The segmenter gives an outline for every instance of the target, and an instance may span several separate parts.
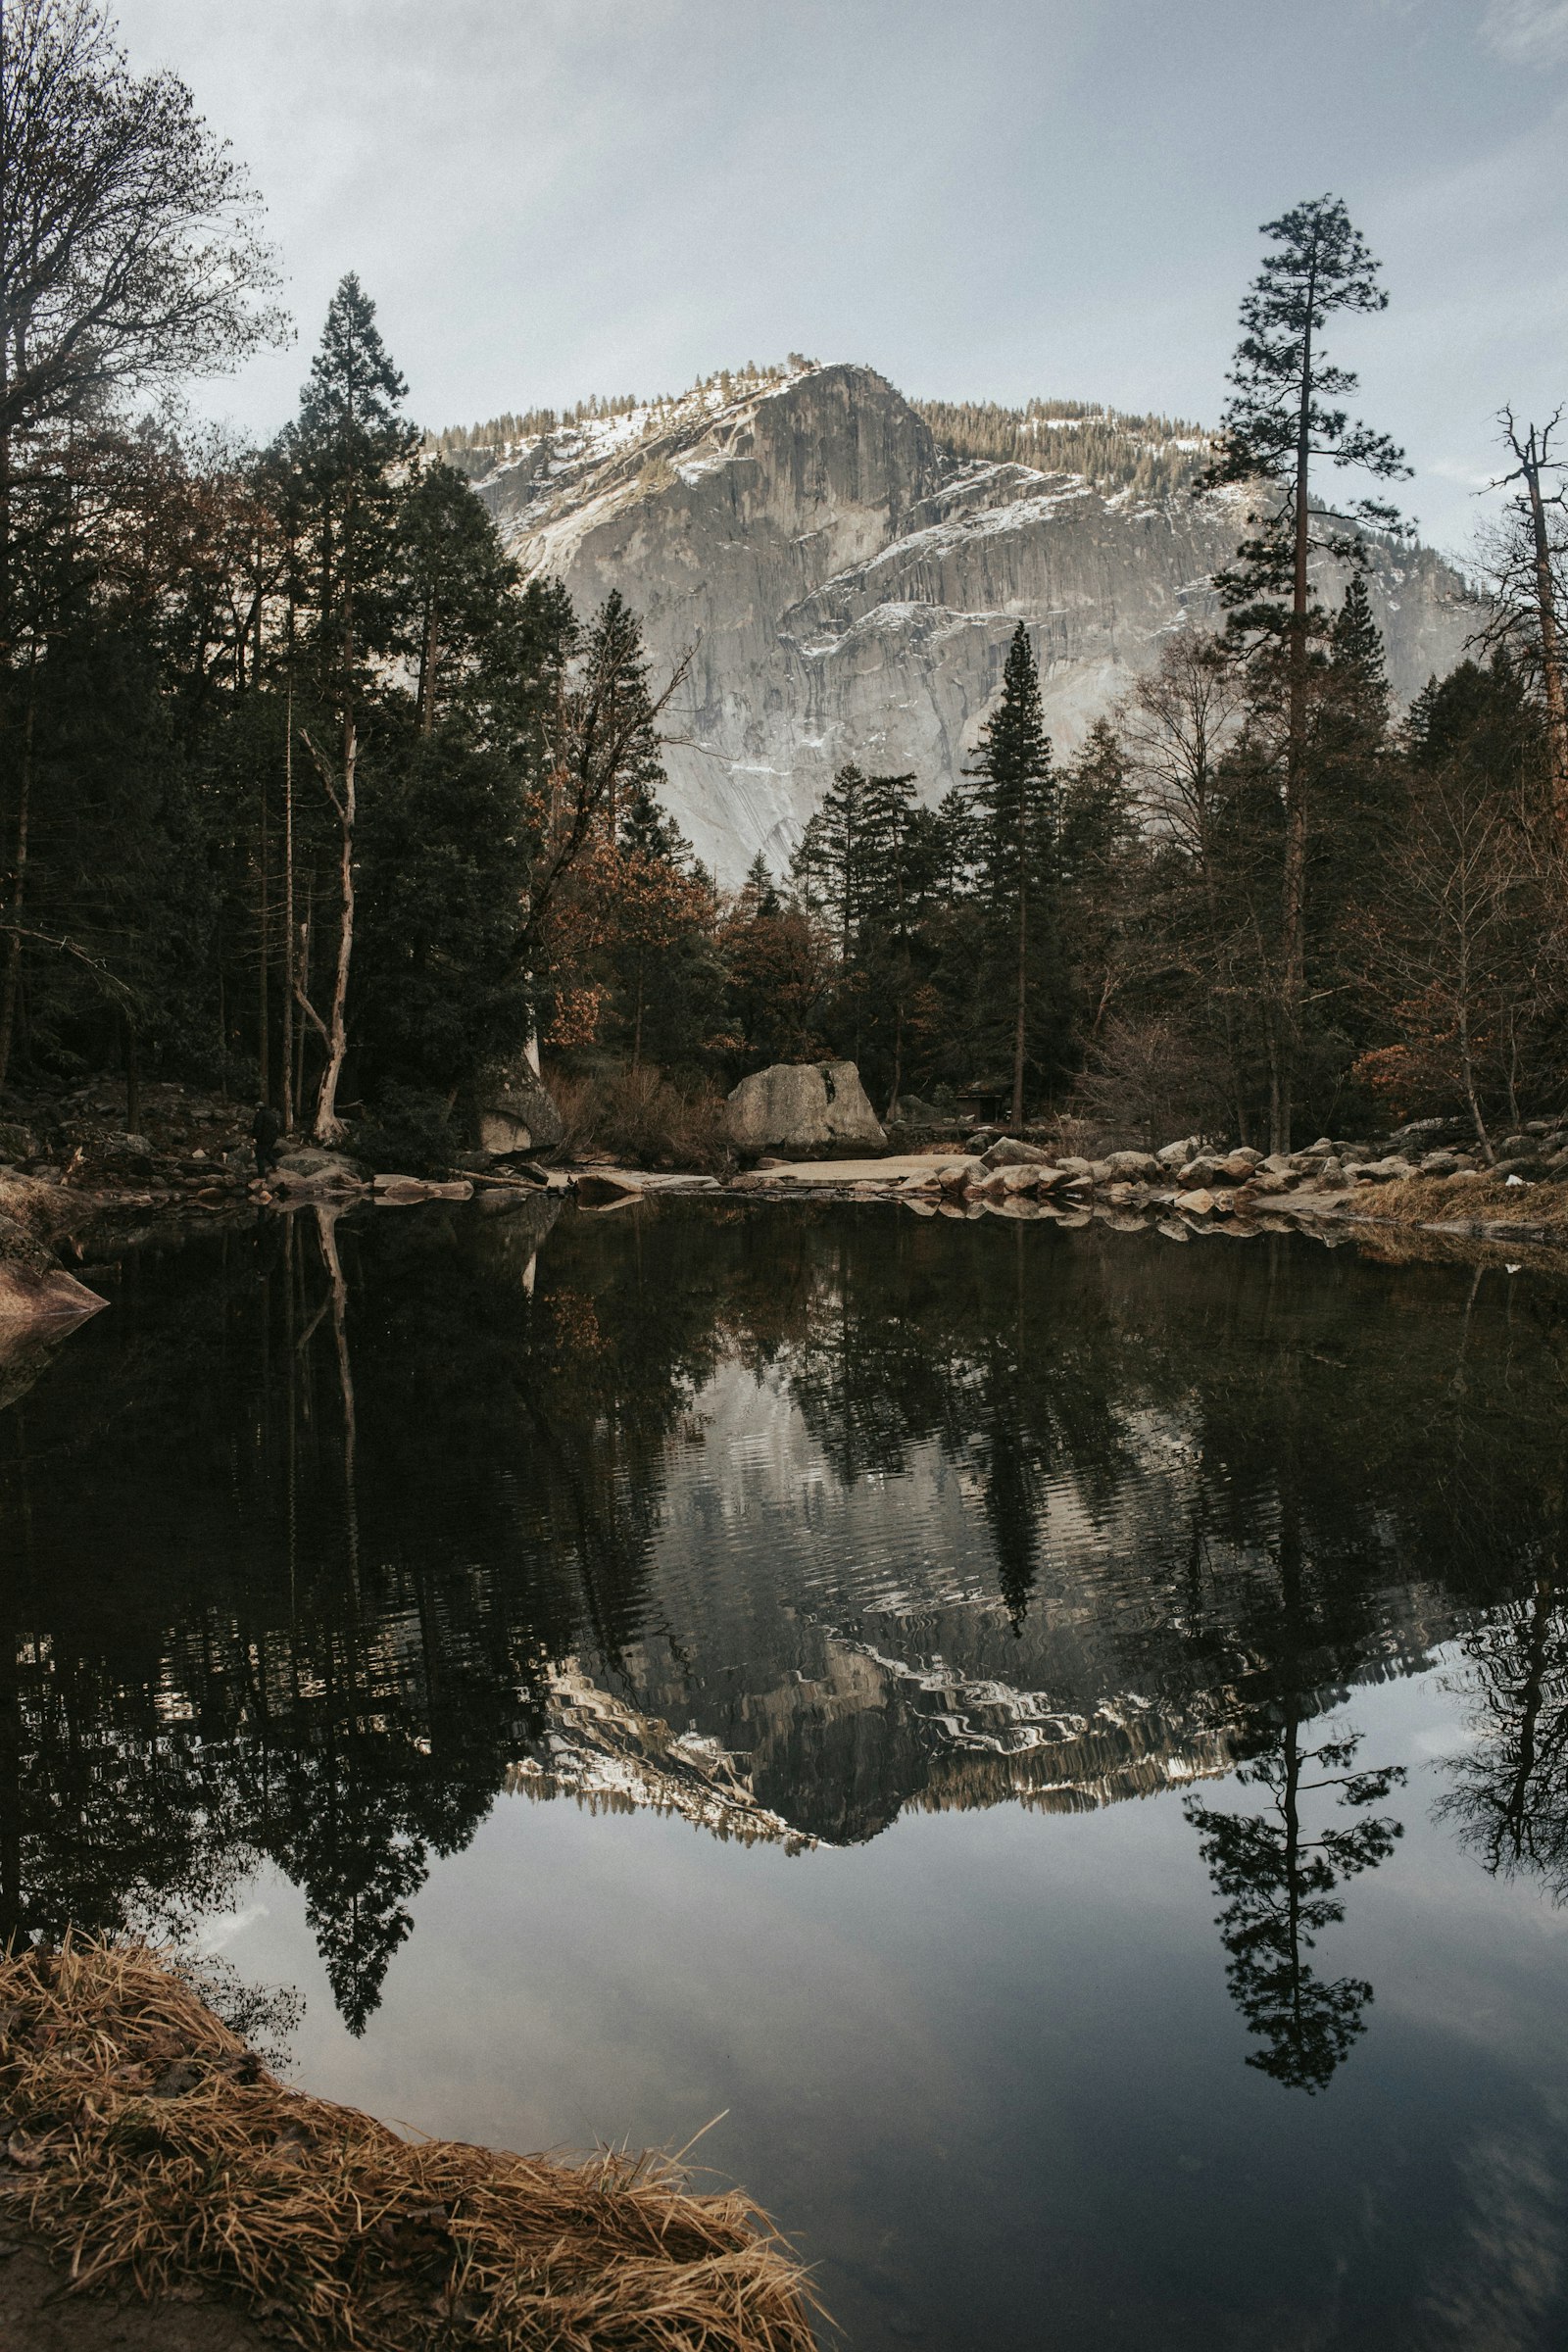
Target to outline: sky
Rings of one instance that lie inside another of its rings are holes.
[[[1568,0],[110,0],[133,66],[173,68],[248,166],[263,195],[298,340],[197,394],[196,406],[266,437],[291,414],[334,283],[353,269],[372,296],[418,422],[438,426],[600,393],[674,391],[720,368],[804,354],[870,364],[909,395],[1018,402],[1039,393],[1213,421],[1221,409],[1240,298],[1263,252],[1259,224],[1309,194],[1340,194],[1383,265],[1390,310],[1337,330],[1330,350],[1361,372],[1356,409],[1405,446],[1415,471],[1401,498],[1429,541],[1463,557],[1496,463],[1494,415],[1503,403],[1539,418],[1568,393]]]

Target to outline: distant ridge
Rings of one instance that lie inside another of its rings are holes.
[[[909,401],[868,367],[792,359],[779,366],[722,370],[676,398],[598,400],[431,435],[429,444],[466,471],[527,575],[558,574],[583,612],[617,588],[641,614],[656,670],[693,651],[690,684],[665,752],[672,809],[703,858],[731,885],[759,851],[780,869],[835,766],[847,759],[916,773],[923,796],[934,801],[958,777],[998,685],[1006,642],[1020,617],[1035,638],[1048,719],[1065,751],[1153,659],[1170,630],[1214,617],[1213,572],[1233,555],[1246,515],[1240,493],[1192,495],[1207,437],[1195,424],[1045,399],[1022,407]],[[1459,657],[1479,615],[1458,573],[1429,550],[1375,544],[1371,589],[1396,691],[1406,700]]]

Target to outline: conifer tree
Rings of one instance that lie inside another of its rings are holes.
[[[1008,648],[1000,704],[982,730],[977,765],[968,771],[975,825],[975,860],[980,896],[991,922],[1007,941],[1008,990],[1012,1004],[1012,1121],[1016,1125],[1023,1117],[1032,958],[1046,915],[1055,852],[1057,797],[1051,743],[1045,729],[1036,663],[1025,625],[1020,620]]]
[[[841,966],[847,971],[853,959],[853,944],[864,895],[867,858],[864,825],[867,779],[857,763],[849,762],[839,768],[808,825],[791,865],[791,878],[806,905],[828,924],[835,940]]]
[[[335,1100],[348,1048],[347,1004],[355,930],[355,870],[360,708],[371,682],[371,661],[396,643],[399,592],[396,532],[400,492],[399,471],[417,444],[418,433],[398,413],[407,385],[389,357],[375,323],[374,306],[352,272],[342,280],[332,299],[296,421],[283,440],[309,573],[296,599],[311,611],[316,693],[340,727],[340,758],[335,763],[313,734],[306,738],[339,826],[339,923],[329,1009],[324,1017],[310,999],[302,975],[293,978],[294,999],[319,1037],[325,1055],[314,1122],[316,1140],[334,1144],[343,1134]]]
[[[665,779],[640,622],[617,589],[612,591],[594,619],[585,644],[585,679],[579,699],[584,727],[592,733],[592,745],[583,747],[590,761],[610,754],[603,780],[605,825],[609,838],[615,838],[623,811],[657,792]]]
[[[416,666],[417,722],[421,735],[430,736],[445,698],[458,687],[492,642],[504,605],[517,585],[516,567],[504,555],[494,523],[461,474],[439,463],[423,469],[404,499],[398,523],[405,605],[399,637]]]
[[[1200,488],[1262,482],[1275,493],[1219,587],[1237,628],[1251,635],[1283,664],[1286,712],[1283,793],[1285,821],[1271,1113],[1271,1146],[1288,1152],[1304,978],[1309,808],[1309,668],[1311,641],[1325,626],[1311,594],[1309,564],[1314,548],[1354,560],[1360,548],[1347,521],[1392,528],[1398,520],[1388,505],[1362,499],[1346,518],[1313,508],[1310,473],[1315,461],[1387,479],[1409,473],[1401,453],[1388,436],[1352,419],[1338,403],[1356,388],[1356,375],[1327,360],[1320,339],[1331,316],[1381,313],[1389,299],[1377,282],[1378,267],[1341,200],[1328,195],[1306,201],[1262,227],[1274,246],[1241,304],[1242,340],[1236,351],[1216,462],[1200,479]]]

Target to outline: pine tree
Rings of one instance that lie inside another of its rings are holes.
[[[421,470],[404,499],[397,522],[403,577],[402,647],[416,666],[417,722],[422,735],[429,736],[446,699],[455,692],[492,643],[501,616],[517,584],[516,567],[505,557],[494,522],[461,474],[439,463]]]
[[[841,966],[847,971],[853,959],[853,945],[865,888],[867,858],[864,824],[867,778],[858,765],[850,761],[839,768],[807,827],[791,865],[791,878],[804,904],[829,926],[836,943]]]
[[[397,572],[395,536],[399,508],[398,470],[417,445],[418,433],[399,413],[408,386],[389,356],[375,322],[375,307],[354,273],[347,274],[334,293],[296,419],[282,441],[295,472],[312,578],[299,600],[312,612],[320,689],[341,710],[346,728],[362,690],[365,661],[388,650],[395,632]]]
[[[1030,1005],[1031,956],[1042,945],[1036,934],[1046,915],[1055,855],[1057,797],[1051,743],[1045,729],[1036,663],[1025,625],[1018,622],[1007,653],[1000,704],[982,730],[977,766],[968,770],[975,820],[975,860],[980,897],[993,925],[1007,938],[1012,1020],[1012,1122],[1022,1121]]]
[[[355,931],[355,869],[360,709],[373,682],[375,661],[395,648],[401,599],[397,532],[403,466],[417,445],[419,433],[398,414],[407,387],[379,337],[373,304],[353,273],[343,278],[332,299],[296,421],[280,445],[296,549],[304,554],[310,576],[294,582],[290,601],[310,612],[316,695],[333,712],[341,730],[341,759],[334,765],[314,736],[306,737],[338,824],[339,925],[329,1010],[324,1017],[310,1000],[303,976],[293,978],[294,999],[319,1037],[325,1055],[314,1121],[315,1139],[327,1145],[342,1139],[336,1097],[348,1049],[347,1004]]]
[[[1132,919],[1128,876],[1138,830],[1128,760],[1110,722],[1098,719],[1066,775],[1061,794],[1057,857],[1063,946],[1072,975],[1079,1053],[1095,1045],[1126,972],[1127,935]]]
[[[596,616],[585,644],[584,682],[578,699],[584,725],[591,728],[595,743],[586,748],[589,759],[599,758],[606,831],[614,840],[623,810],[656,794],[665,779],[640,622],[617,589],[612,591]]]
[[[1310,501],[1314,460],[1391,479],[1410,471],[1390,437],[1351,419],[1337,403],[1356,388],[1355,374],[1327,361],[1319,339],[1332,315],[1381,313],[1389,299],[1377,282],[1378,267],[1341,200],[1328,196],[1304,201],[1261,230],[1275,244],[1241,305],[1242,335],[1229,379],[1233,391],[1222,419],[1219,456],[1198,487],[1263,481],[1277,494],[1219,586],[1237,628],[1253,636],[1283,662],[1286,709],[1281,935],[1271,1091],[1271,1141],[1275,1151],[1289,1151],[1304,975],[1309,809],[1309,663],[1312,639],[1325,625],[1310,589],[1309,561],[1315,547],[1354,560],[1360,545],[1342,517],[1325,516]],[[1398,520],[1387,505],[1362,500],[1353,511],[1353,520],[1388,528]]]
[[[1369,714],[1387,714],[1389,694],[1384,640],[1374,616],[1363,573],[1358,569],[1351,574],[1330,631],[1330,662],[1343,687]]]

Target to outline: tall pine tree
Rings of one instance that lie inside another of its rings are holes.
[[[1309,676],[1311,640],[1325,625],[1311,593],[1309,564],[1314,547],[1344,556],[1355,552],[1347,519],[1389,527],[1397,520],[1388,506],[1363,499],[1349,518],[1329,516],[1312,505],[1311,472],[1315,461],[1391,479],[1410,470],[1390,437],[1350,418],[1338,403],[1356,389],[1357,376],[1327,359],[1320,338],[1331,316],[1381,312],[1387,305],[1376,263],[1341,200],[1327,195],[1298,204],[1260,231],[1275,244],[1241,304],[1242,336],[1229,378],[1233,391],[1223,416],[1218,457],[1198,487],[1264,483],[1275,491],[1220,586],[1237,627],[1253,635],[1283,664],[1286,712],[1280,936],[1271,1059],[1271,1140],[1274,1151],[1289,1151],[1305,974],[1309,776]]]
[[[1037,964],[1048,912],[1055,856],[1057,795],[1051,742],[1046,734],[1036,663],[1025,624],[1018,622],[1008,650],[1000,704],[983,728],[976,766],[967,770],[975,818],[974,855],[979,893],[996,939],[1005,946],[1004,967],[1011,1004],[1012,1123],[1022,1121],[1028,1054],[1032,962]]]

